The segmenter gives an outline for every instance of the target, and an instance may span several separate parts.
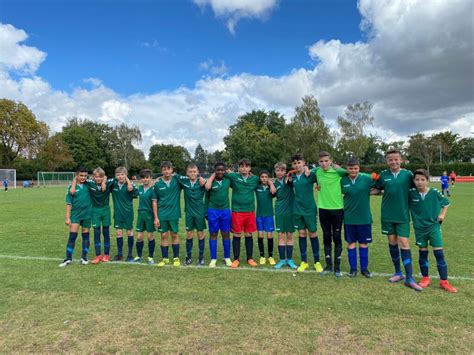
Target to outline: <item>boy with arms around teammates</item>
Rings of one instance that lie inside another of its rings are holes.
[[[400,255],[404,266],[406,275],[405,285],[410,288],[416,291],[424,290],[413,280],[413,270],[409,239],[410,228],[408,204],[410,189],[413,185],[413,176],[412,172],[400,167],[402,161],[401,152],[397,149],[391,149],[386,152],[385,156],[389,169],[382,171],[376,183],[374,193],[380,193],[383,189],[383,194],[381,208],[381,216],[382,234],[387,235],[388,237],[389,250],[395,270],[395,274],[388,281],[392,283],[398,282],[404,279],[400,265]]]
[[[423,288],[428,287],[431,283],[429,275],[428,260],[428,243],[432,246],[435,257],[440,278],[440,287],[445,290],[451,293],[456,293],[457,289],[450,285],[448,281],[448,270],[444,255],[442,234],[440,226],[444,219],[449,205],[449,200],[445,197],[436,189],[429,188],[429,175],[427,171],[423,169],[419,169],[414,172],[414,181],[416,188],[411,188],[409,196],[409,205],[415,232],[416,243],[419,248],[419,263],[422,275],[422,279],[419,284]]]
[[[86,168],[81,167],[77,170],[76,175],[72,183],[68,188],[66,196],[66,213],[65,222],[69,229],[69,236],[66,251],[66,259],[58,266],[63,267],[70,265],[72,262],[72,257],[79,229],[80,226],[82,230],[82,248],[81,265],[87,265],[88,263],[87,255],[90,243],[89,234],[89,230],[91,223],[91,202],[89,190],[85,184],[87,178],[88,172]]]
[[[285,163],[279,162],[274,165],[276,179],[274,183],[276,192],[275,193],[275,216],[276,230],[278,234],[278,242],[279,260],[275,267],[278,270],[287,264],[291,269],[298,269],[292,258],[294,241],[293,238],[293,234],[295,229],[294,224],[294,217],[293,213],[294,203],[294,196],[293,187],[286,175],[287,168]]]

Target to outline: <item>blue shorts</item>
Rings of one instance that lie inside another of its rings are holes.
[[[372,225],[370,224],[358,225],[354,225],[344,224],[345,239],[347,243],[357,243],[355,242],[366,244],[372,242]]]
[[[268,232],[273,232],[275,229],[273,216],[259,216],[257,217],[256,218],[257,229],[260,233],[261,231]]]
[[[442,191],[443,190],[449,189],[449,184],[444,185],[443,183],[441,186]]]
[[[230,209],[220,210],[212,209],[208,209],[207,214],[208,223],[209,231],[211,234],[220,232],[219,231],[223,232],[230,232],[231,228],[231,213]]]

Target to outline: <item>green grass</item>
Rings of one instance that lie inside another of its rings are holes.
[[[474,197],[474,184],[464,183],[453,189],[452,205],[443,226],[447,259],[452,282],[460,291],[454,295],[438,290],[436,279],[431,287],[418,294],[398,284],[391,286],[382,275],[369,280],[362,277],[336,279],[332,276],[323,276],[313,273],[299,274],[243,269],[239,270],[198,268],[186,269],[164,268],[124,264],[109,264],[81,266],[76,263],[64,270],[57,267],[64,255],[68,232],[64,222],[64,188],[19,189],[0,194],[1,213],[0,222],[0,313],[0,352],[255,352],[471,352],[474,347],[472,299],[474,295],[473,240],[472,202]],[[379,220],[380,197],[373,197],[372,202],[374,218],[374,242],[370,250],[370,270],[380,273],[391,273],[392,269],[385,238],[381,236]],[[46,257],[42,260],[5,258],[11,256]],[[431,274],[436,275],[435,260],[430,254]],[[417,252],[414,248],[414,269],[418,273]],[[346,252],[341,267],[347,271]]]

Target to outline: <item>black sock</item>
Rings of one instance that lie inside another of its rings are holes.
[[[293,245],[286,245],[286,254],[287,260],[292,259],[293,249]]]
[[[247,260],[249,260],[253,258],[253,237],[251,236],[246,236],[245,239],[245,244]],[[263,244],[263,239],[262,242]]]
[[[132,257],[133,253],[134,238],[133,235],[132,236],[128,236],[127,240],[128,244],[128,257]]]
[[[66,258],[68,260],[72,260],[72,255],[74,251],[75,244],[77,237],[78,233],[76,232],[70,232],[69,234],[68,243],[67,241]]]
[[[234,256],[234,260],[239,260],[240,258],[240,253],[241,237],[236,237],[234,236],[232,240],[233,252]]]
[[[273,257],[274,240],[273,238],[269,238],[267,239],[268,251],[268,255],[269,257]]]
[[[187,258],[191,258],[192,256],[193,242],[193,238],[189,238],[191,239],[186,239],[186,252]]]
[[[175,258],[179,258],[179,252],[180,244],[172,244],[173,256]]]
[[[202,259],[204,256],[205,243],[205,239],[203,238],[204,239],[199,239],[198,242],[199,255],[199,259]]]
[[[155,240],[153,239],[148,241],[149,257],[152,258],[154,257],[155,245]]]
[[[89,232],[84,233],[83,231],[82,236],[82,258],[87,259],[87,255],[89,250],[90,242],[90,236]]]
[[[110,253],[110,231],[109,227],[104,227],[102,228],[104,239],[104,253],[105,255],[109,255]]]
[[[258,240],[258,245],[260,256],[260,257],[264,257],[264,239],[259,237]],[[246,246],[247,244],[247,238],[246,240]]]
[[[141,258],[142,256],[143,249],[144,245],[144,241],[142,240],[137,240],[136,245],[137,252],[137,256]]]
[[[280,260],[284,260],[286,259],[285,254],[285,245],[278,245],[278,249],[279,255]]]
[[[413,281],[413,269],[412,264],[411,253],[410,249],[400,249],[400,252],[406,275],[406,280],[409,281]]]
[[[117,237],[117,254],[120,256],[124,255],[123,254],[123,237]]]
[[[315,237],[310,239],[313,254],[314,262],[315,263],[320,261],[320,250],[318,237],[317,236]]]
[[[429,276],[429,269],[428,254],[428,250],[419,250],[419,263],[420,269],[422,276],[426,277]]]
[[[448,276],[448,271],[447,264],[444,257],[444,253],[442,249],[438,249],[433,251],[437,262],[437,266],[441,281],[442,280],[447,280]]]
[[[96,256],[102,255],[101,254],[101,241],[100,236],[101,232],[100,227],[94,227],[94,244]]]

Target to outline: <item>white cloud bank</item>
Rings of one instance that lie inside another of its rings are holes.
[[[25,32],[10,25],[0,24],[0,97],[23,101],[39,118],[48,123],[53,130],[59,130],[69,117],[77,116],[114,124],[124,122],[131,125],[138,125],[143,134],[142,148],[146,153],[153,143],[170,143],[183,145],[192,152],[199,142],[208,150],[223,149],[222,138],[226,135],[228,126],[234,123],[238,116],[253,109],[279,110],[289,118],[303,95],[312,94],[318,98],[324,114],[332,123],[346,105],[367,100],[375,104],[375,132],[387,139],[396,139],[418,131],[452,130],[466,136],[473,132],[474,110],[474,61],[473,26],[471,18],[473,2],[466,0],[436,1],[400,1],[360,0],[359,7],[362,17],[361,29],[367,33],[367,42],[342,43],[338,40],[318,41],[309,47],[309,54],[316,64],[312,70],[296,68],[289,74],[281,77],[259,76],[244,73],[232,76],[206,77],[196,82],[193,88],[182,87],[171,91],[160,91],[150,95],[136,94],[122,97],[95,77],[84,80],[93,86],[88,89],[79,87],[70,92],[56,90],[44,79],[34,74],[47,55],[39,49],[22,44],[28,36]]]

